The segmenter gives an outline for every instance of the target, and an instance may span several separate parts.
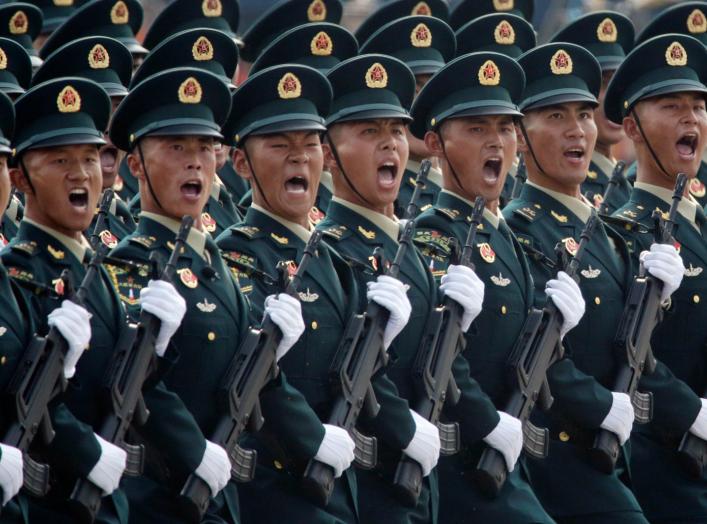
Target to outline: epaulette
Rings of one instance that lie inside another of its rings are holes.
[[[615,217],[620,217],[624,219],[637,222],[649,215],[654,211],[641,205],[629,206],[627,205],[620,209],[615,213]],[[659,208],[658,211],[663,212]]]
[[[616,216],[610,216],[602,215],[601,217],[604,222],[618,230],[628,231],[634,233],[650,233],[654,228],[649,227],[639,222],[633,218],[626,218],[621,214]]]
[[[37,242],[33,241],[19,241],[11,244],[11,250],[17,252],[26,254],[32,256],[36,254],[38,250]]]
[[[153,246],[156,241],[156,237],[152,236],[144,235],[135,235],[130,237],[129,236],[129,241],[133,243],[137,244],[149,249]]]
[[[342,225],[336,225],[322,229],[322,234],[332,238],[338,241],[350,235],[350,232],[346,226]]]
[[[244,224],[242,225],[236,225],[231,227],[230,230],[233,234],[240,234],[247,237],[251,239],[257,237],[261,232],[259,228],[254,226],[249,226]]]
[[[7,267],[7,272],[10,277],[16,280],[19,280],[27,282],[34,282],[34,275],[30,272],[13,266]]]
[[[544,212],[539,204],[529,205],[515,209],[513,213],[529,222],[533,222],[543,214]]]

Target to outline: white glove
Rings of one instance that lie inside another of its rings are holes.
[[[414,411],[410,410],[411,414],[416,426],[416,430],[412,439],[408,446],[402,451],[407,455],[421,465],[423,472],[423,476],[428,476],[433,468],[437,465],[441,447],[438,428],[427,420],[422,417]]]
[[[95,436],[101,448],[101,454],[99,460],[88,475],[88,479],[94,484],[102,490],[104,496],[109,495],[116,489],[117,489],[126,466],[127,454],[123,449],[105,440],[96,434]]]
[[[626,393],[616,392],[612,392],[613,400],[611,408],[608,414],[600,426],[601,428],[612,432],[618,436],[621,446],[629,439],[634,421],[634,409],[630,398]]]
[[[403,330],[409,319],[412,308],[406,293],[406,287],[400,280],[386,275],[380,275],[375,282],[368,282],[367,299],[376,303],[390,312],[390,316],[385,329],[384,336],[384,346],[386,350],[395,337]]]
[[[19,492],[23,485],[23,459],[22,452],[17,448],[4,444],[0,444],[0,450],[1,454],[0,461],[0,487],[3,491],[3,499],[2,504],[4,505],[15,496]]]
[[[285,293],[277,295],[271,295],[267,296],[264,302],[265,307],[264,311],[278,327],[282,333],[282,339],[276,350],[276,358],[278,362],[299,339],[305,329],[305,325],[302,315],[301,304],[299,300]]]
[[[563,322],[560,335],[562,339],[573,328],[579,323],[585,312],[585,303],[578,285],[566,272],[559,271],[556,279],[547,280],[545,292],[552,300],[561,313],[563,318]]]
[[[351,437],[344,429],[328,424],[324,424],[325,434],[314,459],[330,466],[335,470],[335,478],[339,478],[345,470],[349,468],[354,459],[355,444]]]
[[[509,472],[513,470],[523,448],[523,435],[522,424],[520,420],[502,411],[498,411],[500,420],[496,427],[482,440],[493,448],[499,451],[503,456],[506,463],[506,467]]]
[[[213,498],[229,483],[231,476],[231,464],[227,453],[223,447],[206,439],[206,446],[203,457],[201,462],[195,471],[195,474],[205,481],[209,487]]]
[[[186,312],[186,302],[173,285],[167,281],[159,280],[149,280],[147,287],[141,289],[140,294],[141,309],[157,317],[160,321],[160,329],[155,341],[155,352],[159,357],[163,357],[165,353],[170,340],[179,327]]]
[[[441,284],[439,288],[445,296],[447,296],[454,300],[464,308],[464,312],[462,320],[462,328],[466,333],[474,319],[478,316],[482,309],[485,288],[484,284],[470,267],[458,265],[450,265],[441,280]]]
[[[695,435],[703,440],[707,440],[707,399],[702,398],[701,401],[702,405],[700,410],[693,424],[688,431]]]
[[[682,259],[673,245],[653,243],[650,248],[650,251],[645,251],[641,253],[640,258],[647,272],[664,283],[661,296],[661,301],[666,301],[679,287],[683,278],[685,269]]]
[[[68,344],[68,351],[64,363],[64,376],[68,379],[72,378],[76,371],[76,366],[81,356],[90,343],[91,335],[90,319],[92,315],[83,307],[76,304],[69,300],[64,300],[61,306],[53,311],[48,316],[48,325],[51,327],[56,327]]]

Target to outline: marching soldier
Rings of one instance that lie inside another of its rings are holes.
[[[417,94],[433,74],[455,55],[456,45],[454,33],[446,23],[434,17],[426,16],[410,16],[388,23],[375,32],[361,47],[361,53],[376,53],[385,54],[400,59],[409,67],[415,76]],[[419,169],[421,161],[429,155],[424,143],[406,131],[410,155],[395,204],[395,215],[401,218],[404,214],[415,187],[415,174]],[[441,173],[436,169],[430,169],[428,179],[421,194],[420,209],[424,211],[435,203],[441,184]]]
[[[654,396],[652,422],[636,428],[632,437],[631,464],[636,495],[650,521],[656,523],[701,522],[707,520],[707,478],[703,472],[699,479],[688,478],[677,464],[675,450],[686,432],[707,440],[707,401],[705,397],[704,349],[707,336],[704,327],[697,319],[704,318],[701,300],[707,286],[707,275],[703,272],[707,259],[707,225],[702,207],[688,188],[679,206],[673,233],[681,257],[674,257],[674,246],[653,244],[656,224],[651,215],[656,210],[665,214],[670,206],[676,174],[684,173],[693,181],[700,168],[707,130],[707,113],[705,109],[707,75],[705,46],[691,37],[670,34],[650,39],[637,47],[619,68],[606,93],[606,116],[616,123],[623,123],[624,130],[635,146],[637,158],[637,178],[629,201],[614,214],[626,239],[636,268],[642,263],[649,272],[665,281],[663,295],[666,300],[670,291],[680,286],[664,307],[664,319],[653,332],[650,344],[655,356],[682,382],[682,387],[669,397]],[[658,378],[655,373],[643,378],[641,387],[649,389]],[[648,261],[645,250],[656,256],[662,253],[663,260]]]
[[[482,196],[486,203],[482,222],[477,230],[473,256],[477,281],[481,282],[483,306],[471,329],[467,330],[465,351],[458,359],[457,382],[466,394],[482,398],[484,409],[469,410],[465,403],[445,408],[446,420],[460,422],[461,445],[459,454],[441,459],[438,467],[440,486],[440,522],[453,524],[471,521],[515,523],[553,523],[530,488],[522,463],[517,463],[523,440],[521,422],[502,411],[510,392],[507,380],[507,363],[534,299],[532,278],[523,251],[500,213],[499,200],[508,168],[516,158],[514,119],[520,116],[517,106],[524,86],[524,72],[514,60],[496,53],[480,52],[457,58],[435,75],[419,95],[413,107],[414,122],[410,131],[425,139],[428,147],[439,159],[444,178],[444,187],[435,206],[417,218],[416,241],[436,278],[446,285],[462,268],[453,264],[452,245],[463,246],[466,242],[475,197]],[[509,476],[497,498],[492,500],[481,494],[469,479],[486,444],[498,450],[504,457]],[[569,319],[565,330],[572,327]]]
[[[326,162],[333,175],[334,195],[326,218],[319,225],[334,249],[351,264],[360,290],[373,280],[379,263],[371,256],[377,247],[383,250],[381,263],[388,263],[396,257],[400,224],[390,210],[404,176],[408,150],[405,126],[410,120],[408,109],[414,94],[414,79],[411,71],[400,61],[388,56],[367,54],[343,62],[331,70],[328,76],[334,91],[333,109],[327,118]],[[379,442],[379,464],[374,471],[357,470],[359,494],[358,501],[361,522],[371,523],[378,522],[437,522],[438,496],[434,469],[439,455],[439,433],[436,427],[407,407],[407,403],[387,394],[378,395],[383,410],[369,427]],[[407,326],[388,348],[391,361],[385,372],[395,385],[395,397],[410,398],[414,390],[412,368],[430,311],[436,304],[437,288],[419,254],[411,246],[400,266],[399,280],[407,287],[412,310]],[[402,452],[419,463],[426,478],[416,508],[406,508],[396,497],[391,488],[394,473]]]
[[[534,422],[550,430],[549,456],[544,460],[527,462],[532,486],[549,514],[559,523],[645,523],[646,519],[629,487],[627,449],[623,451],[612,474],[601,472],[590,464],[585,452],[592,445],[595,433],[600,428],[614,433],[622,445],[629,439],[635,415],[630,398],[623,392],[610,391],[616,370],[613,344],[631,279],[631,264],[626,246],[619,234],[600,223],[593,233],[579,271],[581,295],[567,292],[562,300],[567,305],[562,317],[582,320],[564,339],[566,355],[548,369],[548,381],[555,401],[548,413],[538,413]],[[594,210],[592,205],[581,196],[580,187],[585,178],[597,134],[593,116],[601,81],[600,66],[591,53],[580,46],[564,42],[540,46],[520,57],[519,62],[525,71],[527,80],[520,108],[525,115],[519,124],[519,146],[525,157],[529,177],[519,196],[504,209],[504,216],[520,241],[531,255],[531,268],[537,291],[541,291],[556,265],[555,245],[571,256],[576,253],[578,238]],[[659,363],[661,381],[650,391],[662,395],[676,384],[671,374]],[[674,267],[679,268],[679,258],[673,249]],[[558,291],[551,287],[546,294],[555,295]],[[663,274],[656,274],[657,279],[668,278]]]
[[[604,203],[607,207],[609,214],[623,205],[628,199],[632,185],[622,176],[610,194],[609,200],[605,203],[603,198],[616,164],[611,152],[611,147],[619,143],[624,137],[622,127],[606,119],[604,108],[604,98],[608,84],[616,70],[633,46],[634,30],[631,20],[622,14],[610,11],[597,11],[579,18],[568,25],[552,37],[551,42],[570,42],[582,46],[594,55],[602,68],[602,81],[598,99],[599,104],[594,113],[594,120],[598,131],[596,144],[586,178],[582,185],[582,193],[597,209]]]
[[[38,35],[33,40],[33,45],[35,49],[40,50],[48,37],[68,18],[76,11],[78,3],[74,0],[66,0],[58,3],[51,0],[30,0],[30,3],[40,9],[42,13],[42,20],[41,29]],[[35,62],[32,64],[37,68],[41,63],[41,57],[39,63]]]
[[[534,0],[461,0],[451,12],[449,19],[449,25],[456,31],[469,22],[474,20],[482,16],[493,13],[502,13],[515,15],[519,16],[532,23],[534,10]]]
[[[0,36],[13,40],[22,46],[30,56],[32,69],[38,68],[42,62],[33,43],[42,29],[43,17],[41,9],[35,5],[29,3],[19,2],[13,2],[0,6]]]

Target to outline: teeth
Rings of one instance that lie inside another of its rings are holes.
[[[84,188],[77,188],[79,189],[75,189],[71,190],[70,194],[73,195],[82,195],[87,194],[87,190]]]

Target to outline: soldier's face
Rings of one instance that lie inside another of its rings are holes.
[[[0,155],[0,212],[4,212],[8,205],[11,191],[11,185],[8,167],[7,156],[6,154]]]
[[[517,141],[514,123],[512,117],[507,115],[485,115],[470,117],[455,118],[442,123],[439,133],[428,132],[425,138],[429,148],[439,158],[445,179],[445,186],[466,197],[471,199],[481,195],[489,202],[496,201],[500,196],[506,176],[512,165],[517,149]],[[452,169],[461,181],[461,188],[453,176]]]
[[[247,149],[251,164],[246,160],[243,148],[236,149],[234,155],[234,167],[239,174],[250,181],[253,189],[253,201],[278,216],[303,225],[307,224],[308,216],[315,201],[323,167],[323,153],[318,131],[295,131],[276,134],[251,136],[247,138],[243,147]]]
[[[219,143],[215,145],[216,165],[216,171],[218,172],[225,164],[230,154],[231,148],[225,145]]]
[[[609,82],[613,75],[614,71],[604,71],[602,75],[602,82],[598,100],[600,105],[596,109],[594,114],[598,132],[597,144],[601,144],[604,146],[609,147],[618,143],[624,138],[623,127],[612,122],[605,116],[604,109],[604,99]]]
[[[544,187],[576,196],[579,186],[585,178],[597,138],[597,129],[594,119],[594,109],[589,103],[573,102],[538,109],[526,112],[523,121],[534,153],[540,166],[536,164],[522,136],[518,136],[519,148],[524,154],[529,177]]]
[[[102,180],[98,148],[94,145],[70,145],[30,150],[23,155],[23,162],[28,172],[31,186],[20,169],[12,169],[11,173],[13,182],[26,196],[26,216],[39,223],[73,237],[87,229],[93,217],[102,188]]]
[[[683,172],[692,177],[696,176],[700,165],[707,138],[707,113],[705,109],[704,95],[688,92],[653,98],[639,102],[635,109],[647,139],[665,169],[672,174]],[[638,161],[642,171],[662,175],[662,171],[655,162],[633,117],[629,116],[624,119],[624,129],[635,145]]]
[[[103,180],[103,189],[111,187],[114,183],[119,170],[119,166],[127,154],[113,145],[107,132],[104,135],[105,144],[99,150]],[[119,97],[111,97],[112,106],[111,115],[114,113],[121,100]]]
[[[210,137],[182,136],[145,137],[141,142],[141,148],[144,155],[144,169],[137,150],[128,155],[128,164],[133,175],[139,180],[141,204],[142,210],[157,213],[180,221],[185,214],[192,216],[199,225],[203,208],[209,197],[215,171],[214,139]],[[157,202],[149,190],[146,175],[149,179],[159,202]]]
[[[336,195],[349,201],[384,214],[397,197],[402,177],[408,160],[409,150],[406,134],[405,124],[399,119],[376,119],[374,120],[346,122],[334,125],[329,131],[329,135],[341,161],[342,167],[351,184],[356,188],[355,192],[345,180],[331,151],[326,154],[327,166],[333,174]]]

